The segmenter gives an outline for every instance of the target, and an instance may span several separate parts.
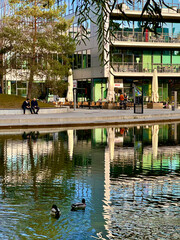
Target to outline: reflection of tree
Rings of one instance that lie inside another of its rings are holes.
[[[28,140],[29,156],[30,157],[31,171],[33,182],[34,198],[34,200],[37,200],[38,198],[36,181],[37,177],[36,179],[37,170],[35,166],[33,152],[32,142],[32,138],[30,137]]]
[[[30,188],[32,182],[33,191],[34,195],[34,200],[40,199],[44,194],[47,194],[53,198],[55,193],[62,199],[66,199],[67,195],[70,194],[71,195],[75,188],[75,183],[71,183],[71,187],[68,183],[72,177],[74,173],[74,168],[73,163],[74,162],[70,161],[68,151],[66,146],[66,142],[63,138],[58,141],[52,141],[52,134],[45,134],[43,135],[39,135],[36,141],[32,136],[21,140],[20,136],[12,136],[7,139],[9,142],[8,148],[10,152],[8,153],[13,155],[13,162],[11,159],[12,155],[3,155],[7,152],[7,146],[5,146],[5,139],[2,140],[2,151],[0,159],[1,166],[0,171],[0,176],[2,176],[2,182],[6,180],[6,185],[4,185],[4,189],[8,192],[10,192],[10,185],[14,184],[13,187],[22,187],[23,189],[24,184]],[[53,190],[51,192],[51,185]],[[8,166],[8,168],[5,172],[5,170]]]
[[[29,133],[24,132],[22,136],[23,139],[30,139],[30,138],[34,140],[37,140],[39,136],[39,132],[38,131],[36,132],[32,131],[34,132],[27,132]]]
[[[6,166],[4,160],[4,147],[5,143],[4,145],[4,140],[0,140],[0,175],[2,178],[2,189],[3,197],[5,197],[5,178]]]

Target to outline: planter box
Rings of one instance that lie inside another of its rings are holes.
[[[163,103],[147,103],[147,108],[152,109],[163,109]]]
[[[115,104],[116,103],[103,103],[102,105],[102,109],[116,109]]]

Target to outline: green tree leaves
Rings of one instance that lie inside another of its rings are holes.
[[[65,75],[68,75],[68,71],[70,67],[72,58],[68,57],[72,55],[75,49],[75,43],[68,33],[68,31],[73,23],[73,19],[65,20],[62,16],[65,10],[66,5],[60,6],[56,5],[54,0],[10,0],[11,14],[3,19],[2,31],[0,34],[0,39],[2,39],[3,44],[2,49],[11,49],[11,52],[5,54],[5,61],[9,61],[9,68],[13,69],[15,67],[22,68],[23,65],[28,73],[28,97],[31,97],[32,86],[35,79],[53,81],[59,81],[63,79]]]

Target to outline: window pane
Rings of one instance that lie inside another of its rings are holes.
[[[87,64],[87,60],[86,51],[83,51],[83,68],[86,68]]]
[[[163,53],[162,60],[163,64],[170,64],[171,62],[171,52],[169,51],[163,51]]]
[[[180,64],[180,51],[173,51],[172,54],[172,64]]]

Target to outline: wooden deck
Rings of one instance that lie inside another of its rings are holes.
[[[118,102],[109,103],[105,102],[93,102],[95,101],[89,102],[85,101],[83,102],[77,102],[76,105],[77,108],[83,108],[96,109],[100,108],[98,109],[130,109],[134,107],[134,103],[127,102],[125,108],[125,104],[121,104]],[[74,108],[74,102],[68,102],[62,103],[64,102],[57,102],[59,103],[55,103],[57,107],[69,106],[70,108]]]

